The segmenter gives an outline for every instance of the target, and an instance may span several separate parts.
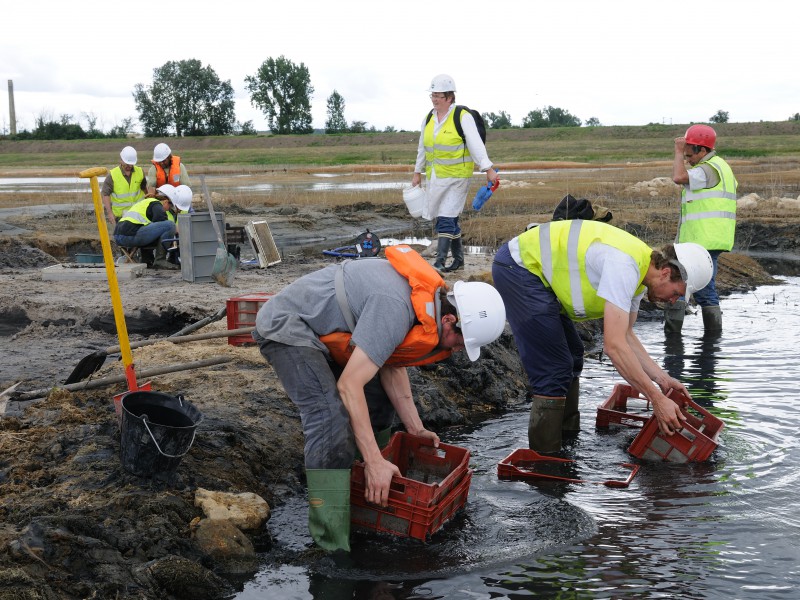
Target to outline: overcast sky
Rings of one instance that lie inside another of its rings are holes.
[[[438,2],[407,0],[265,2],[233,0],[217,3],[177,0],[162,3],[40,0],[30,4],[12,0],[3,8],[0,41],[0,133],[10,131],[7,79],[13,80],[18,131],[33,128],[39,115],[57,120],[66,113],[85,126],[84,113],[96,115],[98,127],[105,131],[128,117],[138,120],[132,95],[135,84],[151,85],[154,69],[170,61],[196,59],[233,85],[237,122],[252,121],[257,130],[268,129],[264,113],[251,105],[244,81],[268,58],[283,56],[310,69],[313,125],[324,128],[327,99],[335,89],[344,97],[346,121],[364,121],[377,128],[417,129],[430,105],[426,89],[435,73],[448,73],[456,80],[458,101],[484,112],[506,111],[517,126],[528,112],[549,105],[565,109],[583,121],[595,116],[604,125],[700,122],[725,109],[733,122],[785,120],[800,110],[800,77],[797,72],[799,5],[778,0],[681,2],[610,0],[502,0]]]

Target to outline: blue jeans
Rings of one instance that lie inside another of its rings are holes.
[[[697,304],[702,307],[719,306],[720,302],[715,283],[718,267],[718,259],[723,250],[708,250],[713,262],[713,272],[712,277],[708,285],[704,288],[694,293],[693,296]]]
[[[342,369],[329,361],[321,350],[309,347],[291,346],[267,340],[259,342],[261,353],[273,368],[290,399],[299,409],[305,440],[304,452],[306,469],[349,469],[355,459],[357,449],[349,415],[338,392],[336,383]],[[395,416],[395,411],[377,376],[364,387],[373,430],[378,431],[391,425]]]
[[[139,228],[134,236],[114,234],[114,240],[120,247],[143,247],[150,246],[161,240],[163,246],[166,247],[163,240],[174,237],[175,231],[175,224],[169,220],[152,222]]]
[[[437,217],[435,227],[435,232],[440,236],[455,239],[461,237],[461,230],[459,220],[460,217]]]
[[[501,296],[505,305],[507,320],[512,330],[519,353],[529,381],[530,392],[536,395],[561,397],[565,396],[573,379],[579,376],[583,367],[584,346],[574,323],[565,315],[561,313],[561,305],[553,291],[547,288],[539,277],[515,263],[506,243],[498,251],[494,259],[492,274],[495,287]]]

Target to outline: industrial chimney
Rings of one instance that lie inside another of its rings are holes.
[[[10,129],[10,135],[15,136],[17,132],[16,127],[15,108],[14,103],[13,84],[13,80],[8,79],[8,83],[9,105]]]

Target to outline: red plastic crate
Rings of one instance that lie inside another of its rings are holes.
[[[623,384],[616,384],[607,400],[597,407],[596,428],[606,428],[612,423],[630,427],[641,427],[652,415],[651,403],[641,395],[639,391],[629,385]],[[629,406],[629,401],[636,401],[636,406]]]
[[[393,476],[391,488],[404,503],[427,508],[439,503],[461,480],[467,473],[470,454],[468,449],[442,443],[436,449],[430,439],[414,436],[404,432],[396,432],[381,452],[384,458],[398,467],[402,476]],[[359,490],[362,496],[365,486],[364,466],[362,462],[355,462],[351,470],[351,490]]]
[[[457,485],[436,504],[428,508],[406,502],[405,496],[396,490],[390,489],[387,508],[365,502],[363,488],[351,488],[351,524],[356,528],[386,533],[399,537],[407,537],[425,541],[442,527],[466,503],[472,476],[472,470],[468,469]]]
[[[683,423],[683,429],[667,437],[660,432],[656,418],[652,417],[647,421],[632,443],[628,450],[633,455],[640,459],[657,460],[680,463],[705,461],[717,447],[719,435],[724,426],[723,422],[703,408],[676,391],[667,395],[681,407],[681,412],[688,418]]]
[[[581,484],[585,483],[605,485],[609,487],[628,487],[640,467],[631,463],[621,463],[620,467],[630,471],[624,479],[612,479],[605,477],[601,479],[580,479],[563,475],[563,467],[576,462],[574,460],[542,455],[531,449],[517,449],[498,463],[498,478],[506,480],[547,480]]]
[[[254,292],[238,297],[228,299],[226,303],[226,308],[227,326],[229,330],[251,327],[255,325],[256,316],[262,305],[272,297],[275,293],[261,292]],[[241,334],[228,337],[228,344],[236,346],[255,343],[250,334]]]

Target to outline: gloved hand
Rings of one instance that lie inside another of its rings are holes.
[[[490,182],[480,188],[473,199],[472,206],[474,210],[479,210],[491,197],[493,193],[500,185],[500,180],[499,177],[495,180],[494,185]]]

